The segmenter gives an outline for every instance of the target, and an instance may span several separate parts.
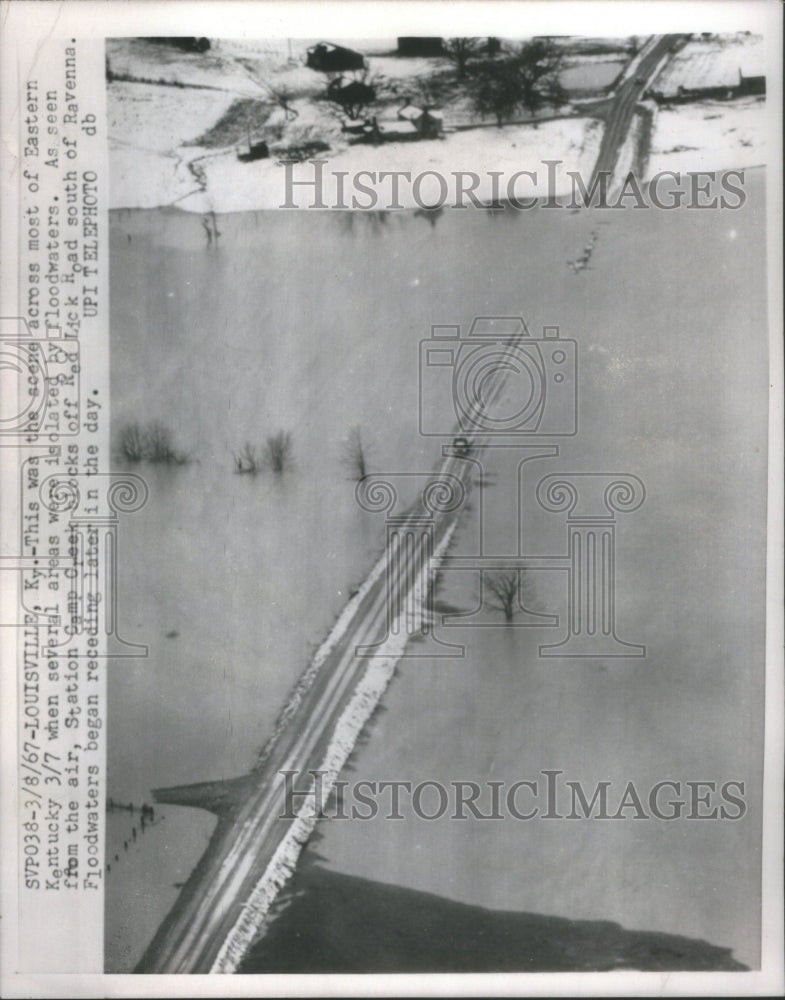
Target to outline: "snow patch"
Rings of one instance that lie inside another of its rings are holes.
[[[578,171],[584,176],[590,176],[598,152],[602,133],[602,123],[590,118],[565,118],[532,125],[480,128],[459,132],[440,140],[354,146],[336,154],[325,154],[323,201],[330,206],[340,205],[335,172],[368,170],[378,175],[382,171],[409,171],[413,177],[430,170],[448,179],[448,205],[455,200],[454,172],[471,171],[481,176],[475,193],[480,202],[492,202],[495,193],[491,171],[502,171],[501,197],[506,198],[506,182],[515,173],[526,170],[536,173],[536,180],[521,176],[515,183],[516,198],[546,197],[548,176],[542,160],[551,159],[563,161],[557,175],[563,189],[554,193],[570,193],[571,187],[566,171]],[[181,201],[179,207],[193,212],[229,212],[282,207],[286,197],[284,168],[272,160],[243,164],[231,152],[203,161],[206,189]],[[420,208],[410,184],[401,182],[399,205],[404,208]],[[306,206],[313,202],[313,188],[295,188],[294,203]],[[427,202],[432,192],[438,198],[439,189],[435,178],[418,192],[421,201]],[[313,179],[313,166],[294,167],[294,178]],[[113,207],[128,207],[119,189],[113,197]],[[344,201],[351,205],[350,177],[346,179]],[[368,205],[364,195],[359,195],[361,207]],[[392,207],[379,201],[378,209]],[[389,191],[389,184],[380,190]]]
[[[672,109],[660,108],[655,118],[647,169],[647,179],[662,171],[669,170],[684,172],[746,168],[766,164],[767,115],[764,100],[757,98],[747,98],[733,102],[709,101],[681,105]]]

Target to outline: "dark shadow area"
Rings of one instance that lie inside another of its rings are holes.
[[[492,910],[451,901],[439,896],[331,872],[312,864],[299,871],[281,895],[277,915],[270,923],[263,938],[253,945],[239,971],[245,973],[518,972],[610,971],[618,968],[651,971],[743,971],[747,968],[732,958],[730,949],[713,946],[705,941],[657,932],[631,931],[609,921],[573,920],[530,913]]]

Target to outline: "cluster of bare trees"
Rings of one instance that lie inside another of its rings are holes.
[[[376,84],[368,75],[367,68],[357,75],[346,83],[342,74],[333,77],[329,82],[327,88],[327,96],[330,101],[337,104],[351,120],[357,120],[365,109],[376,100]]]
[[[135,422],[124,425],[121,429],[119,439],[119,450],[124,459],[130,463],[147,462],[168,465],[184,465],[190,460],[189,454],[174,446],[170,430],[160,422],[154,421],[143,426]]]
[[[191,456],[174,445],[171,432],[166,426],[159,422],[154,421],[144,425],[134,422],[122,425],[118,438],[118,453],[128,462],[134,464],[145,462],[173,465],[183,465],[191,460]],[[261,447],[247,440],[233,456],[235,473],[254,475],[266,470],[280,476],[294,465],[294,445],[291,431],[279,430],[267,436]],[[340,460],[352,480],[360,480],[369,474],[368,449],[360,427],[352,426],[344,442]]]
[[[239,474],[255,474],[267,468],[277,475],[281,475],[293,463],[293,445],[291,432],[280,430],[266,438],[264,445],[260,448],[247,441],[234,457],[235,472]]]
[[[557,46],[549,39],[536,39],[516,45],[504,45],[498,43],[490,48],[486,40],[474,38],[454,38],[448,40],[445,47],[447,54],[456,62],[458,79],[465,79],[476,111],[482,115],[493,115],[499,127],[517,112],[524,111],[533,117],[544,107],[557,107],[565,103],[566,97],[559,80],[562,63],[562,56]]]
[[[162,424],[154,422],[144,427],[135,423],[124,425],[120,435],[120,451],[127,461],[134,463],[144,461],[179,465],[189,461],[189,456],[173,447],[169,430]],[[261,448],[247,441],[234,456],[234,471],[239,474],[256,474],[266,469],[279,476],[292,467],[294,458],[293,441],[291,432],[280,430],[267,436]],[[484,600],[487,606],[500,612],[509,625],[522,608],[521,601],[530,596],[529,576],[523,570],[511,569],[483,573]],[[369,474],[369,452],[360,427],[352,426],[344,442],[340,461],[352,480],[360,481]]]
[[[566,102],[565,93],[559,82],[562,58],[559,48],[549,39],[536,39],[518,44],[504,43],[494,38],[468,37],[445,38],[443,45],[444,56],[455,64],[457,85],[469,94],[476,112],[481,115],[493,115],[500,126],[522,110],[533,116],[545,107],[557,107]],[[327,98],[338,105],[350,119],[355,120],[376,100],[380,80],[371,78],[366,67],[347,80],[343,74],[331,74],[327,88]],[[421,79],[417,85],[424,93],[428,90],[428,80]],[[432,105],[437,102],[426,100],[427,104]]]
[[[292,435],[289,431],[280,430],[266,438],[264,445],[259,447],[247,441],[238,452],[234,453],[234,471],[239,474],[249,474],[254,475],[266,469],[279,476],[293,465],[294,452]],[[350,430],[343,446],[341,461],[352,479],[360,480],[369,474],[368,459],[368,452],[360,427],[354,426]]]

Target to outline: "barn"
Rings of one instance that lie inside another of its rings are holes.
[[[442,37],[429,37],[405,36],[397,38],[397,51],[399,55],[406,56],[440,56],[444,54],[444,46]]]
[[[320,72],[331,73],[338,73],[365,69],[365,58],[361,53],[346,47],[327,42],[321,42],[308,49],[306,63],[307,67]]]

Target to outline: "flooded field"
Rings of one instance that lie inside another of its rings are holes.
[[[748,204],[739,212],[446,212],[440,216],[268,212],[219,216],[217,245],[208,246],[200,217],[170,211],[118,212],[112,216],[112,413],[115,438],[124,426],[159,421],[190,460],[182,466],[135,465],[151,489],[147,507],[123,522],[120,540],[120,624],[125,639],[149,645],[149,657],[111,664],[108,794],[119,802],[149,802],[151,788],[237,775],[251,767],[291,686],[383,544],[383,518],[359,511],[346,459],[346,440],[360,427],[371,471],[424,471],[435,466],[442,441],[418,436],[419,345],[434,324],[469,324],[475,315],[522,314],[535,334],[549,324],[580,343],[580,435],[564,444],[558,463],[537,462],[533,480],[550,471],[630,471],[646,482],[647,503],[619,526],[617,601],[621,637],[648,645],[646,659],[599,662],[537,659],[536,643],[556,640],[538,630],[454,629],[468,650],[464,660],[404,662],[355,774],[367,779],[519,780],[553,766],[585,781],[744,780],[749,791],[747,816],[734,823],[542,823],[324,823],[319,851],[334,870],[499,909],[621,921],[627,927],[704,937],[749,964],[757,961],[759,803],[764,541],[760,527],[765,501],[765,411],[755,404],[766,386],[765,285],[763,176],[748,174]],[[190,810],[162,808],[166,818],[125,849],[127,817],[112,818],[110,855],[120,858],[107,877],[107,969],[130,969],[205,845],[214,819]],[[282,474],[235,475],[233,454],[281,429],[292,434],[294,464]],[[563,544],[563,521],[524,523],[535,552]],[[475,574],[445,574],[443,599],[471,607]],[[594,230],[598,232],[591,268],[574,275],[567,267]],[[509,475],[509,456],[488,466],[503,484]],[[541,585],[545,603],[564,596]]]
[[[560,83],[568,93],[573,94],[584,92],[597,92],[610,87],[625,67],[627,61],[612,59],[586,60],[561,71],[559,78]]]

